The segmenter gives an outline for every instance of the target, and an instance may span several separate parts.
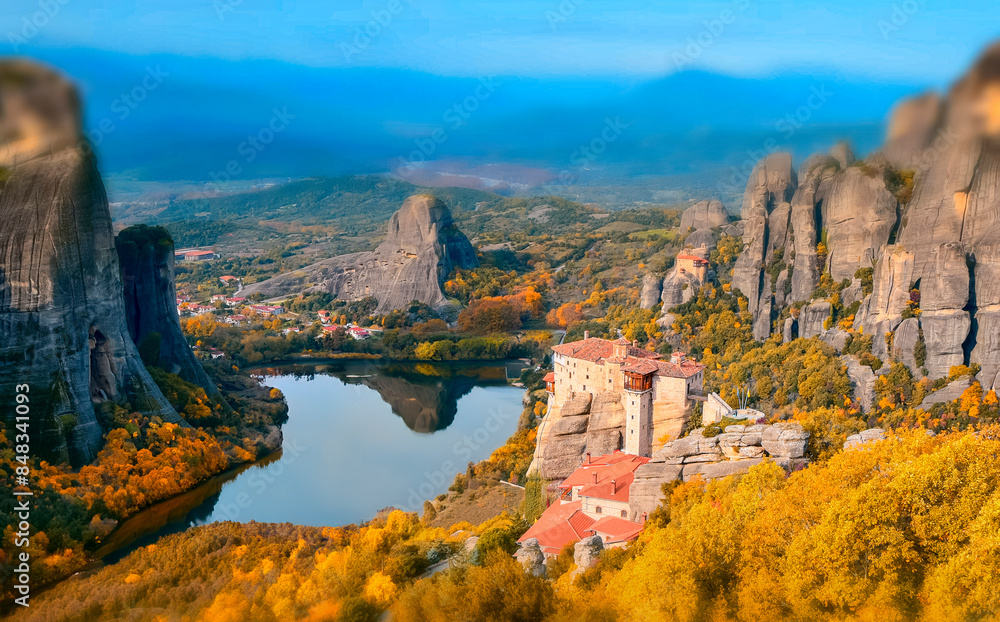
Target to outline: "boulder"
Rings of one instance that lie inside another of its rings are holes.
[[[546,573],[545,558],[537,539],[533,538],[524,541],[520,544],[518,549],[515,553],[515,558],[524,568],[528,574],[538,577],[545,577]]]
[[[761,446],[772,456],[791,458],[800,458],[804,456],[807,447],[809,435],[799,424],[793,423],[777,424],[768,427],[762,433]]]
[[[604,549],[603,541],[599,535],[594,535],[582,539],[574,545],[574,561],[578,571],[583,571],[595,565]]]
[[[885,431],[879,428],[874,428],[852,435],[848,436],[843,446],[844,450],[859,446],[866,443],[876,442],[886,438]]]
[[[971,384],[972,380],[967,377],[962,377],[951,382],[947,385],[927,395],[918,407],[925,410],[929,410],[934,404],[943,403],[948,403],[960,398],[963,393]]]
[[[638,516],[644,513],[648,514],[660,505],[663,499],[662,484],[680,479],[683,466],[679,464],[671,464],[664,462],[649,462],[636,469],[633,482],[629,491],[629,501],[630,507]]]
[[[683,481],[688,481],[697,475],[700,475],[702,479],[716,479],[746,472],[751,467],[763,461],[763,458],[749,458],[741,460],[732,460],[720,462],[684,465],[682,477]]]

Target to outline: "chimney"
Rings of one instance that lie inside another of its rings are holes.
[[[589,452],[586,452],[586,464],[590,464],[591,462],[591,452],[587,451]]]
[[[673,352],[671,355],[671,363],[677,364],[681,364],[685,359],[684,353],[680,352]]]
[[[585,330],[584,333],[584,339],[589,339],[589,330]]]
[[[596,484],[598,483],[598,474],[599,473],[595,472],[593,474],[593,483]]]
[[[617,492],[617,480],[613,478],[612,483],[613,494],[616,494]]]
[[[637,340],[633,340],[632,345],[633,347],[637,348],[638,346],[638,342]]]

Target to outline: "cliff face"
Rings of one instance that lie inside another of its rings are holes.
[[[94,160],[81,137],[79,109],[73,88],[55,73],[35,65],[20,62],[0,64],[0,222],[5,224],[0,230],[0,394],[12,396],[14,384],[30,384],[34,450],[48,460],[69,460],[78,465],[94,458],[104,432],[98,418],[105,402],[126,403],[144,412],[182,423],[147,373],[128,332],[122,294],[122,285],[106,194]]]
[[[932,378],[945,377],[953,364],[980,364],[980,380],[986,389],[1000,387],[1000,44],[988,50],[965,77],[955,84],[945,99],[930,94],[901,103],[893,112],[884,147],[863,162],[851,164],[853,155],[839,146],[828,156],[814,156],[802,163],[796,188],[788,156],[772,155],[759,163],[749,181],[743,204],[745,248],[735,267],[733,285],[749,298],[757,340],[773,333],[781,307],[793,302],[810,300],[821,273],[826,272],[834,283],[849,282],[840,297],[845,307],[859,300],[854,327],[873,337],[873,353],[881,357],[893,356]],[[789,286],[769,281],[780,248]],[[919,291],[920,314],[911,321],[903,318],[914,287]],[[872,292],[866,296],[855,272],[860,268],[873,268]],[[833,337],[811,320],[807,328],[800,317],[800,333]],[[914,349],[922,339],[927,359],[922,366],[915,360]],[[781,203],[791,190],[789,218]],[[899,179],[913,178],[911,193]],[[893,333],[891,349],[884,336]]]
[[[193,354],[181,329],[176,308],[176,293],[174,277],[174,245],[169,233],[163,228],[139,225],[120,231],[115,240],[122,275],[125,316],[129,334],[141,353],[148,357],[147,364],[156,365],[184,379],[205,389],[207,396],[228,409],[228,405]]]
[[[260,293],[267,297],[274,297],[302,291],[327,291],[342,299],[356,300],[371,296],[379,300],[376,312],[383,313],[404,307],[415,299],[440,310],[449,304],[441,289],[442,280],[456,267],[470,268],[478,265],[474,248],[454,224],[449,210],[440,200],[427,195],[417,195],[408,198],[390,220],[386,239],[372,252],[355,253],[331,258],[290,273],[277,276],[244,289],[244,295]]]

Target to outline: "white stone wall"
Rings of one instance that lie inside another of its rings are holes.
[[[622,518],[622,511],[626,511],[626,519],[632,514],[628,503],[588,497],[581,497],[581,510],[586,514],[592,518],[598,519],[607,516]],[[597,507],[601,507],[601,514],[597,513]]]
[[[570,398],[572,393],[587,393],[591,396],[611,390],[620,390],[622,384],[620,369],[616,366],[607,366],[582,360],[559,357],[560,361],[554,360],[555,386],[555,397],[556,404],[561,406]]]

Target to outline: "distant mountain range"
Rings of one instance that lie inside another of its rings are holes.
[[[920,91],[928,85],[878,83],[829,74],[741,78],[689,71],[649,82],[616,82],[605,79],[541,79],[512,77],[443,77],[411,71],[363,68],[312,68],[270,61],[232,61],[164,55],[140,57],[88,50],[61,50],[40,57],[79,81],[87,105],[85,124],[111,182],[112,196],[130,180],[206,184],[226,181],[244,185],[253,180],[397,171],[409,161],[406,178],[418,184],[477,187],[507,194],[557,194],[578,200],[625,204],[644,201],[665,202],[716,194],[729,202],[740,194],[753,164],[768,150],[788,150],[799,158],[846,138],[862,154],[881,143],[885,112],[898,98]]]

